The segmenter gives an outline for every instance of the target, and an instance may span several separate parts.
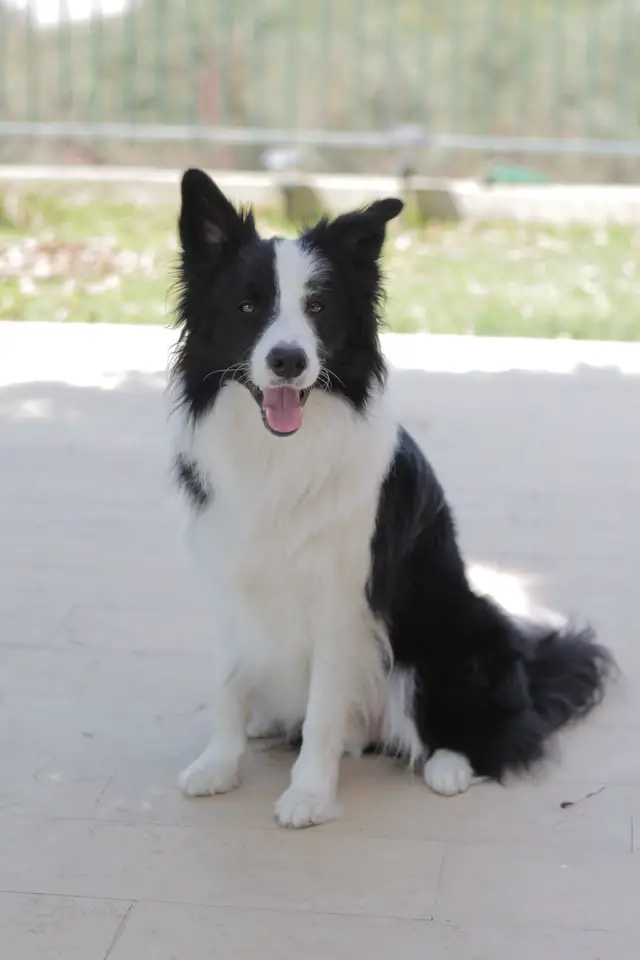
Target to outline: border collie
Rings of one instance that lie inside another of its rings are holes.
[[[542,758],[548,737],[568,720],[585,714],[600,700],[611,658],[587,630],[517,619],[471,586],[459,551],[453,519],[437,477],[412,437],[395,419],[385,384],[386,369],[378,337],[382,300],[380,257],[387,223],[402,211],[400,199],[385,199],[332,220],[323,219],[294,240],[260,238],[252,212],[235,208],[204,172],[190,169],[182,178],[178,321],[181,332],[171,372],[179,428],[175,463],[177,478],[189,502],[188,544],[215,611],[212,626],[214,722],[210,743],[179,780],[189,797],[223,793],[236,787],[247,738],[281,733],[302,740],[289,785],[274,807],[278,823],[291,828],[319,824],[338,816],[337,787],[341,756],[376,749],[406,757],[434,791],[449,796],[466,790],[474,776],[502,780],[509,771],[523,771]]]

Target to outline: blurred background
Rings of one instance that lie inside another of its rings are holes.
[[[266,148],[298,148],[297,163],[311,170],[350,172],[394,172],[408,150],[418,171],[459,176],[476,175],[483,162],[496,156],[531,163],[540,171],[559,180],[633,182],[640,171],[640,0],[229,0],[0,0],[0,161],[180,166],[196,161],[216,169],[261,169]]]
[[[386,255],[390,325],[394,330],[619,339],[640,339],[640,0],[0,0],[0,320],[78,320],[96,322],[166,322],[172,304],[167,295],[176,248],[175,223],[178,171],[193,164],[212,170],[233,199],[256,205],[264,229],[284,233],[326,210],[342,210],[391,192],[405,195],[408,211],[394,227]]]

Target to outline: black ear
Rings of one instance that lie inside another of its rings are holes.
[[[244,243],[256,237],[255,225],[252,213],[237,210],[208,175],[201,170],[191,169],[184,173],[181,183],[182,204],[179,221],[179,231],[182,248],[185,254],[203,257],[215,258],[236,249]]]
[[[327,225],[327,230],[332,242],[341,245],[347,254],[351,254],[354,259],[362,261],[374,261],[379,258],[384,241],[387,222],[399,215],[404,206],[403,201],[396,198],[387,198],[375,202],[361,210],[342,215]]]

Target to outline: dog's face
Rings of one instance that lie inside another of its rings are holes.
[[[254,398],[266,428],[280,437],[294,434],[302,424],[304,405],[312,390],[319,389],[338,394],[358,410],[363,410],[374,383],[384,378],[384,365],[378,346],[378,315],[381,296],[379,262],[387,222],[402,210],[400,199],[380,200],[362,211],[346,214],[332,221],[323,220],[294,240],[260,239],[251,212],[238,211],[204,172],[190,169],[183,177],[179,231],[182,250],[178,318],[183,330],[175,364],[190,412],[195,418],[210,408],[224,385],[232,380],[243,384]]]

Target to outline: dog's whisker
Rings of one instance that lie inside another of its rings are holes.
[[[233,364],[226,368],[210,371],[204,376],[203,381],[204,382],[211,377],[219,375],[223,378],[228,374],[232,374],[232,380],[234,377],[236,372],[242,372],[246,365],[247,364],[243,361]]]
[[[321,367],[320,372],[318,376],[318,381],[323,392],[330,392],[332,384],[331,381],[331,375],[325,367]]]
[[[327,371],[328,380],[330,385],[332,379],[338,382],[341,387],[346,390],[346,387],[343,380],[334,372]]]

